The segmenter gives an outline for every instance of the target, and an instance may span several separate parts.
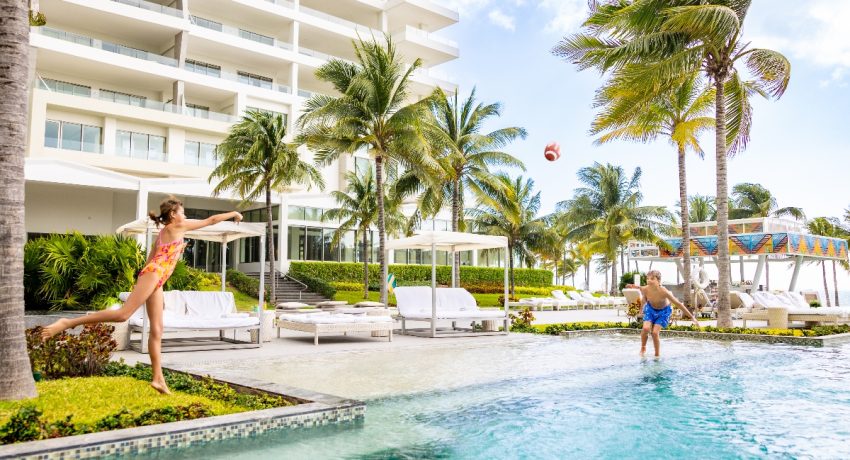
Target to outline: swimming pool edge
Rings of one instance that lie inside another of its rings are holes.
[[[37,459],[41,460],[91,458],[142,454],[156,449],[189,447],[212,441],[248,437],[274,430],[290,428],[301,428],[359,421],[364,417],[366,406],[364,402],[282,385],[233,376],[223,377],[210,373],[211,378],[250,391],[271,393],[307,401],[298,405],[238,413],[197,419],[36,441],[0,446],[0,459]],[[170,366],[170,369],[185,372],[178,366]],[[195,373],[186,372],[198,377]]]
[[[772,344],[779,343],[817,347],[834,346],[850,342],[850,333],[839,334],[816,337],[806,337],[784,336],[707,332],[662,330],[661,335],[667,337],[676,337],[706,340],[735,341],[742,341]],[[636,335],[640,333],[640,329],[628,328],[611,328],[609,329],[597,329],[577,331],[563,331],[559,335],[566,338],[576,338],[582,336],[624,334]]]

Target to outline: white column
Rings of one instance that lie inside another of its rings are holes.
[[[431,301],[432,307],[431,332],[431,337],[436,337],[436,247],[434,243],[432,243],[431,248],[431,270],[431,285],[432,291],[431,295],[432,299]]]
[[[278,240],[278,268],[283,273],[287,273],[289,268],[288,249],[288,198],[286,193],[280,193],[279,198],[279,206],[278,227],[279,231]]]
[[[799,274],[803,261],[803,256],[798,254],[795,258],[794,268],[789,287],[788,291],[795,291]]]
[[[265,287],[264,283],[265,277],[265,252],[266,236],[265,233],[260,236],[260,275],[259,282],[258,305],[259,330],[258,331],[258,343],[262,343],[263,339],[262,335],[263,329],[264,301],[264,293]]]
[[[471,260],[471,264],[473,267],[477,267],[478,265],[478,250],[473,250],[472,253]]]
[[[102,133],[103,137],[103,154],[112,156],[116,155],[117,120],[112,117],[104,117],[103,124],[103,129]]]
[[[290,39],[290,43],[292,44],[293,52],[298,53],[300,45],[300,23],[297,21],[295,21],[292,27]],[[296,63],[292,65],[297,65]]]
[[[185,131],[182,129],[178,129],[170,126],[167,130],[166,151],[166,162],[172,164],[184,164],[185,160],[184,156],[185,150]]]
[[[227,242],[226,237],[222,237],[221,246],[221,288],[222,292],[226,291],[226,280],[227,258]]]
[[[388,17],[387,12],[382,10],[379,14],[380,28],[381,31],[385,33],[389,32],[388,27]]]
[[[756,269],[753,279],[753,291],[758,290],[760,280],[764,267],[765,263],[767,263],[767,255],[758,255],[758,263]]]

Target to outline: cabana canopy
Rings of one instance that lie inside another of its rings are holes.
[[[461,251],[498,248],[508,248],[507,238],[503,236],[493,236],[459,232],[443,231],[419,231],[414,236],[387,241],[385,246],[387,250],[402,249],[432,249],[444,251]]]
[[[184,233],[185,238],[217,242],[223,242],[227,243],[241,238],[250,237],[259,237],[265,235],[265,224],[261,223],[237,223],[230,221],[225,221],[200,229]],[[149,231],[153,234],[159,233],[159,228],[148,218],[144,218],[122,225],[115,232],[127,235],[146,235]]]

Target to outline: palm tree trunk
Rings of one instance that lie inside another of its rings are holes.
[[[689,206],[687,194],[686,165],[686,152],[684,144],[679,144],[678,149],[679,187],[681,210],[682,234],[682,255],[684,283],[682,292],[684,297],[683,302],[686,307],[690,310],[691,292],[691,270],[690,247],[689,214]]]
[[[832,260],[833,276],[834,293],[835,299],[835,306],[840,306],[839,296],[837,284],[836,260]]]
[[[717,266],[719,274],[718,278],[717,319],[717,327],[732,327],[732,323],[729,290],[730,292],[728,238],[728,193],[726,127],[724,84],[726,77],[725,72],[715,76],[714,81],[716,92],[715,108],[716,178],[717,235],[718,237]]]
[[[452,231],[457,232],[459,228],[460,209],[459,182],[456,178],[453,182],[452,191]],[[460,253],[455,252],[453,257],[454,273],[454,283],[455,287],[460,287]]]
[[[267,229],[268,235],[267,242],[270,270],[269,270],[271,293],[270,299],[272,305],[276,307],[276,285],[277,283],[275,257],[275,244],[274,237],[271,198],[271,188],[268,184],[266,187],[266,200],[267,222]],[[264,306],[259,306],[260,310],[264,308]]]
[[[573,272],[571,278],[572,278],[572,282],[574,288],[575,286],[575,272]]]
[[[375,159],[376,163],[376,184],[377,196],[379,245],[378,258],[381,270],[380,289],[380,302],[388,306],[388,292],[387,287],[388,267],[384,251],[385,247],[385,223],[384,200],[383,173],[383,155],[376,155]]]
[[[616,295],[617,291],[619,287],[619,283],[617,277],[617,265],[616,254],[615,252],[612,262],[612,267],[611,280],[610,291],[609,291],[611,295]]]
[[[368,299],[368,284],[369,280],[368,265],[369,261],[368,240],[368,228],[361,230],[363,235],[363,242],[362,240],[363,248],[364,276],[364,299]]]
[[[585,290],[589,290],[589,280],[590,266],[590,262],[589,260],[585,266]]]
[[[827,279],[825,264],[825,260],[821,261],[822,268],[824,288],[825,293],[826,305],[827,307],[831,307],[831,299],[829,293]]]
[[[621,271],[620,269],[621,274],[626,272],[625,265],[625,250],[621,248],[620,253],[620,265]]]
[[[0,86],[3,96],[0,100],[0,189],[0,200],[3,210],[0,214],[0,255],[4,263],[4,268],[0,273],[0,370],[0,400],[18,400],[37,396],[27,351],[24,330],[23,251],[26,236],[24,222],[24,153],[26,149],[28,82],[29,31],[27,2],[16,0],[0,0],[0,53],[3,57],[4,64],[0,66]]]

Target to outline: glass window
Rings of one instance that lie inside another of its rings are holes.
[[[219,66],[190,59],[186,59],[185,64],[185,68],[190,71],[197,73],[218,77],[220,77],[221,73],[221,67]]]
[[[268,89],[272,88],[272,80],[271,78],[241,71],[237,71],[238,75],[239,82],[251,85]]]
[[[274,38],[246,30],[240,28],[239,33],[240,37],[261,43],[273,46],[274,44]]]
[[[204,143],[200,143],[200,161],[203,166],[208,166],[212,167],[216,166],[217,162],[215,151],[218,145],[214,144]]]
[[[399,264],[407,264],[408,262],[407,254],[407,250],[395,250],[394,253],[394,263]]]
[[[58,148],[59,146],[59,137],[60,123],[57,121],[47,120],[45,126],[45,147]]]
[[[192,165],[199,165],[199,142],[185,141],[184,148],[184,163]]]
[[[152,160],[161,161],[165,161],[165,137],[159,136],[150,135],[149,140],[148,159]]]
[[[131,133],[132,158],[146,159],[148,155],[148,140],[149,136],[147,134],[137,133]]]
[[[99,98],[106,100],[110,100],[114,102],[136,106],[145,106],[146,97],[103,89],[99,89]]]
[[[88,152],[97,153],[101,153],[101,128],[92,126],[83,126],[83,150]]]
[[[322,219],[322,209],[310,207],[305,207],[305,220],[309,221],[320,222]]]
[[[326,228],[323,231],[323,260],[328,261],[339,261],[339,244],[336,248],[332,246],[332,242],[336,229]]]
[[[210,109],[208,106],[204,106],[196,104],[186,103],[186,114],[196,117],[203,118],[209,118],[209,113]]]
[[[131,150],[131,133],[127,131],[121,131],[117,131],[116,144],[116,155],[129,157]]]
[[[61,134],[62,144],[60,148],[80,151],[82,142],[82,126],[81,124],[66,122],[61,122]]]
[[[307,227],[306,232],[306,253],[305,260],[311,260],[322,261],[322,228]]]
[[[362,176],[370,168],[374,170],[373,163],[370,159],[366,158],[355,157],[355,172],[358,176]]]
[[[305,260],[305,228],[303,227],[290,226],[288,233],[288,258],[291,260]]]
[[[288,206],[288,218],[296,220],[305,220],[305,208],[300,206]]]
[[[340,241],[341,261],[348,262],[355,262],[355,246],[356,242],[355,237],[355,231],[346,231]]]
[[[43,79],[44,83],[49,90],[61,93],[89,97],[91,94],[91,89],[90,87],[73,83],[49,79]]]

